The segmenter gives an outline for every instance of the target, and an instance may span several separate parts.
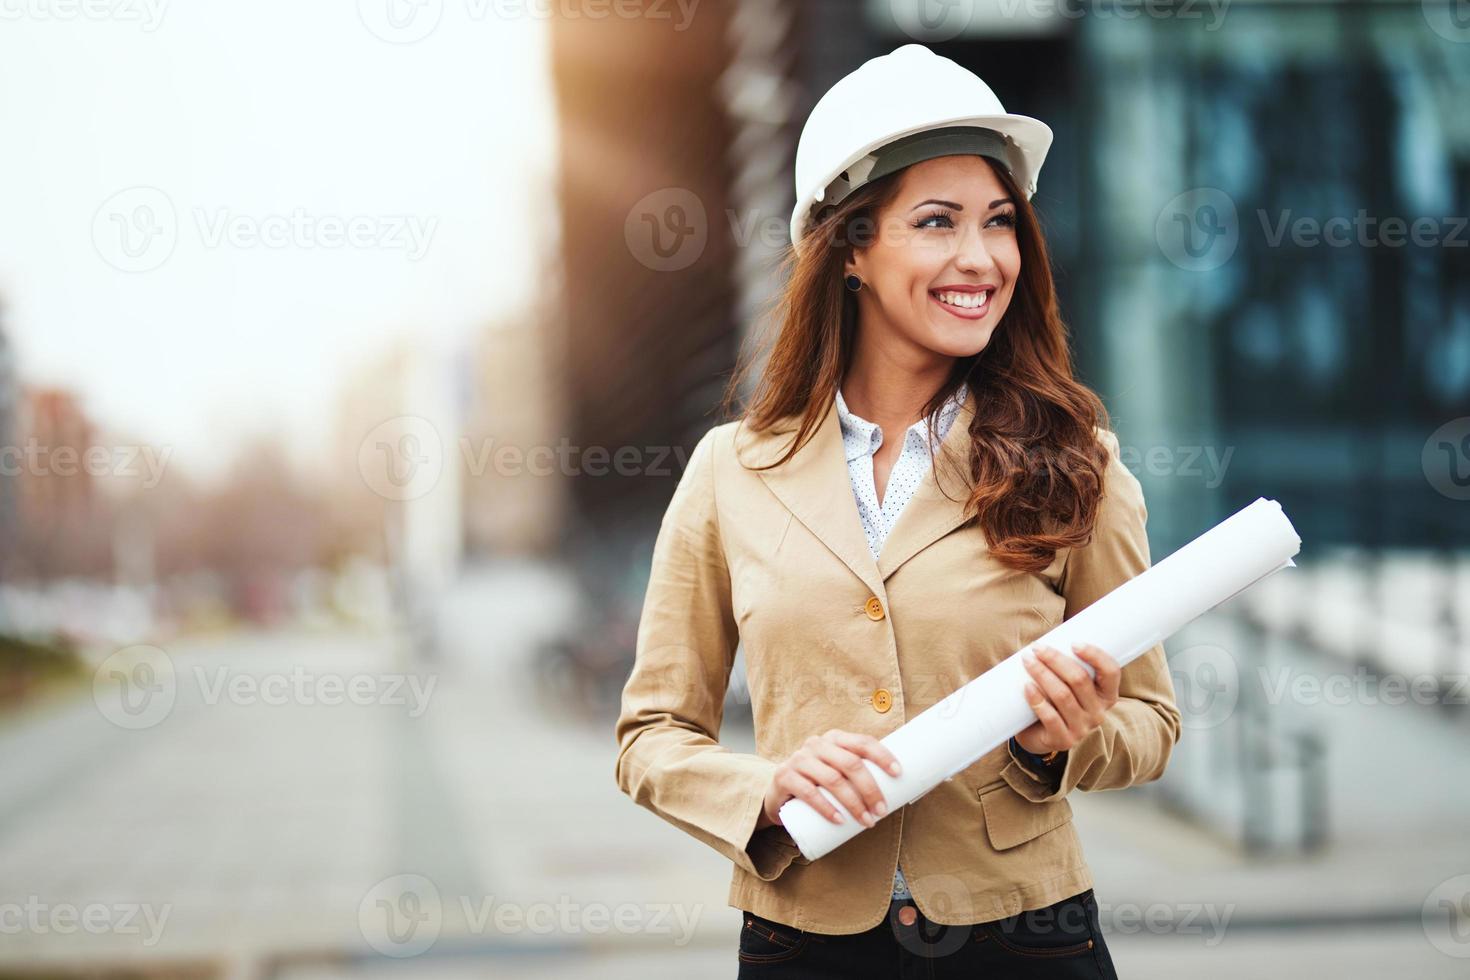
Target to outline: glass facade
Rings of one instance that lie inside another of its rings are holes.
[[[1465,537],[1464,504],[1437,489],[1456,480],[1455,428],[1432,435],[1470,410],[1470,233],[1465,220],[1470,179],[1470,46],[1437,33],[1432,9],[1417,4],[1233,4],[1213,30],[1208,17],[1090,18],[1080,21],[1079,141],[1083,146],[1081,325],[1102,345],[1102,389],[1161,522],[1151,527],[1162,554],[1198,528],[1262,495],[1280,499],[1308,541],[1376,546],[1434,546]]]

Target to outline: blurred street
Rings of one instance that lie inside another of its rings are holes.
[[[23,932],[0,943],[0,970],[84,961],[197,967],[214,977],[733,977],[738,914],[724,904],[729,864],[620,796],[612,776],[612,727],[550,706],[537,686],[533,655],[573,608],[567,583],[546,568],[519,564],[484,568],[466,577],[440,609],[441,661],[409,665],[401,637],[337,631],[282,630],[181,643],[169,650],[179,693],[169,715],[146,729],[126,730],[107,719],[89,694],[11,720],[0,733],[0,868],[0,903],[141,906],[139,933]],[[1311,859],[1243,863],[1231,845],[1128,794],[1072,794],[1105,925],[1122,976],[1232,978],[1270,963],[1273,975],[1322,965],[1326,949],[1340,978],[1462,977],[1464,964],[1429,943],[1420,907],[1435,885],[1470,863],[1470,849],[1458,821],[1422,822],[1412,840],[1391,836],[1387,820]],[[377,704],[271,704],[219,697],[218,670],[259,681],[296,666],[310,677],[416,678]],[[390,935],[371,896],[401,907],[412,892],[437,935],[426,945]],[[1409,740],[1434,752],[1433,717]],[[1380,785],[1369,779],[1345,792],[1366,799],[1380,795]],[[725,741],[748,752],[749,732],[733,732]]]

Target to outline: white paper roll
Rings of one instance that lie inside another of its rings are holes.
[[[1280,568],[1291,567],[1302,542],[1277,501],[1259,498],[1250,504],[927,709],[881,740],[900,762],[901,776],[894,778],[867,759],[863,760],[887,801],[889,816],[1034,723],[1038,717],[1025,699],[1024,688],[1029,677],[1022,660],[1023,653],[1038,644],[1053,647],[1095,673],[1070,651],[1073,643],[1096,644],[1124,667],[1191,621]],[[818,859],[865,830],[824,787],[819,790],[848,817],[842,824],[833,824],[803,800],[791,799],[780,807],[781,821],[807,859]]]

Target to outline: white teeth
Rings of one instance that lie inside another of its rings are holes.
[[[947,304],[963,308],[977,308],[983,306],[988,299],[990,290],[978,293],[944,292],[935,294],[939,300]]]

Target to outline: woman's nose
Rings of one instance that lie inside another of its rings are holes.
[[[974,271],[984,274],[995,268],[996,262],[986,246],[983,235],[979,229],[972,226],[960,236],[955,262],[957,268],[963,271]]]

